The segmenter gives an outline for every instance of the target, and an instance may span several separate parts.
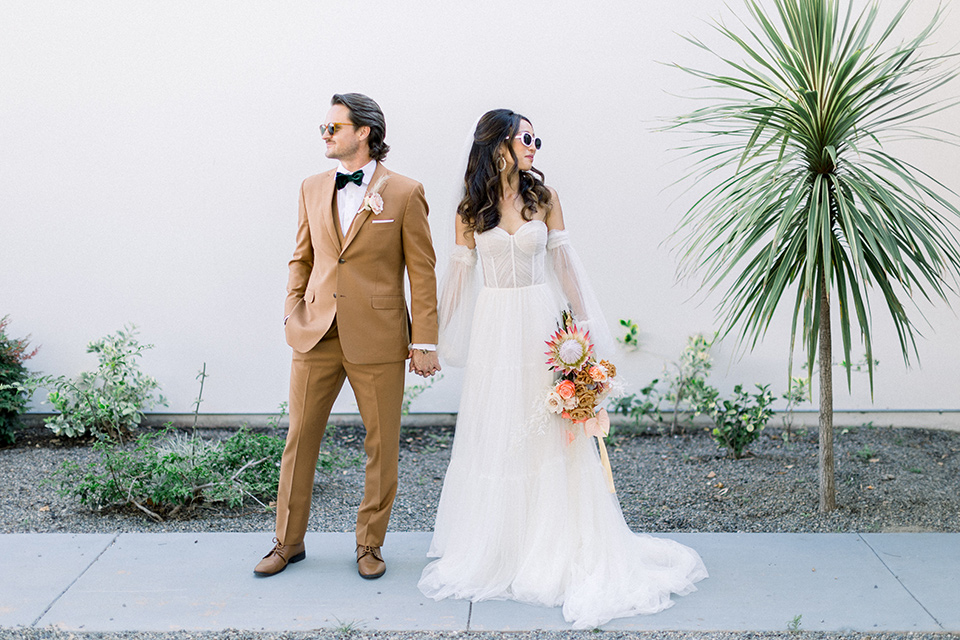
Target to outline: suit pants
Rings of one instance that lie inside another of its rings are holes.
[[[399,438],[404,376],[404,362],[359,365],[347,362],[343,356],[335,319],[333,326],[314,348],[305,354],[294,350],[290,377],[289,428],[282,458],[277,503],[276,537],[283,545],[301,544],[307,531],[315,471],[322,439],[330,412],[345,379],[350,380],[366,432],[364,446],[367,458],[363,499],[358,510],[356,532],[357,545],[382,547],[398,483]]]

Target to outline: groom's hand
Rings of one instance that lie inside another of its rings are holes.
[[[419,349],[411,349],[410,354],[410,365],[409,370],[423,377],[431,377],[441,369],[436,351],[423,350]]]

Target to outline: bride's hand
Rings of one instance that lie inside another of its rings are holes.
[[[413,349],[411,352],[411,360],[409,370],[423,377],[430,377],[442,369],[436,351]]]

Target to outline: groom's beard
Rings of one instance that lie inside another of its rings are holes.
[[[358,155],[360,148],[360,141],[356,139],[348,139],[346,140],[335,139],[331,141],[334,144],[326,146],[325,155],[327,158],[341,160],[349,160]]]

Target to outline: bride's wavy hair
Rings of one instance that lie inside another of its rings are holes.
[[[518,159],[510,143],[518,133],[522,121],[531,122],[528,118],[507,109],[497,109],[486,112],[480,119],[475,130],[464,179],[464,195],[456,210],[470,231],[481,233],[497,226],[501,218],[498,207],[501,199],[500,169],[503,143],[507,142],[507,150],[514,161],[508,170],[512,173],[519,173],[519,191],[523,201],[522,218],[529,221],[540,206],[548,210],[552,207],[550,190],[544,185],[544,174],[535,168],[528,171],[519,171]]]

